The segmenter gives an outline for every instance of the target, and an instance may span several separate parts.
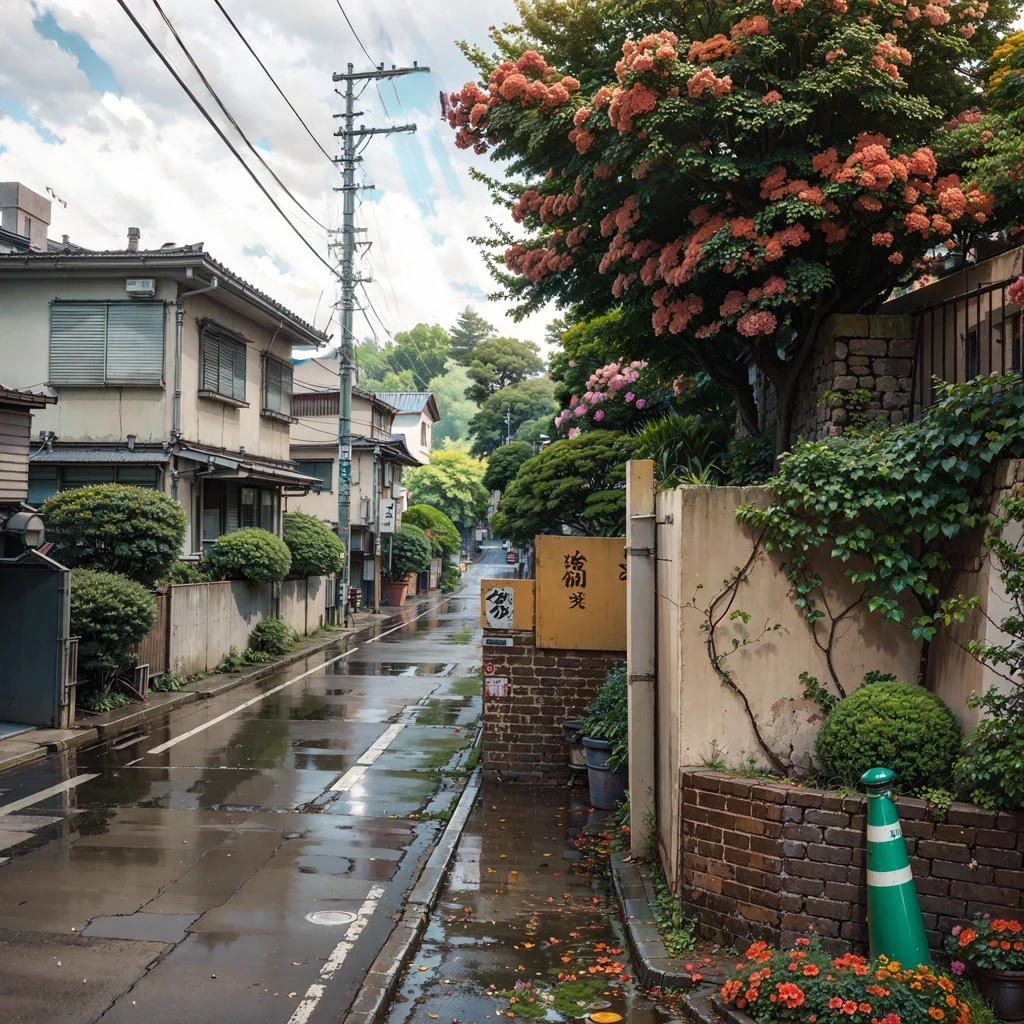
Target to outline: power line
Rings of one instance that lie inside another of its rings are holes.
[[[340,0],[336,0],[338,6],[348,26],[360,48],[369,61],[376,66],[378,62],[374,61],[367,50],[355,29]]]
[[[221,99],[186,46],[158,0],[151,0],[161,17],[195,71],[225,116],[241,137],[248,148],[281,188],[304,213],[319,227],[325,231],[329,230],[298,199],[278,176],[251,142]]]
[[[116,0],[148,44],[206,120],[257,185],[274,208],[303,243],[324,266],[334,274],[335,269],[316,249],[288,216],[248,165],[220,127],[215,122],[177,71],[127,5],[125,0]]]
[[[243,43],[257,62],[311,139],[327,160],[331,163],[332,167],[336,166],[329,152],[324,148],[273,76],[237,25],[222,5],[221,0],[213,0]]]

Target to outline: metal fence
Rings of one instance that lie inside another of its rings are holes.
[[[980,376],[1022,372],[1022,307],[1009,301],[1007,292],[1015,277],[994,283],[987,283],[971,291],[935,302],[913,311],[917,321],[917,344],[914,362],[911,416],[916,418],[935,401],[937,382],[962,383]]]

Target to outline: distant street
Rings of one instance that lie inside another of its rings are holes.
[[[454,597],[434,594],[410,602],[399,618],[381,616],[378,636],[351,649],[342,642],[259,682],[183,709],[169,719],[89,750],[58,755],[0,777],[0,1024],[90,1024],[95,1021],[335,1024],[385,940],[411,878],[443,821],[409,817],[446,811],[452,801],[453,771],[469,757],[480,711],[478,579],[511,574],[497,545],[466,575],[467,588]]]

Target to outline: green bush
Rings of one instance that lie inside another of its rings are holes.
[[[180,504],[155,489],[115,484],[102,484],[63,491],[46,500],[40,510],[45,520],[47,539],[55,544],[54,558],[70,568],[88,568],[121,574],[147,586],[152,586],[164,578],[181,554],[186,532],[185,514]]]
[[[386,551],[382,559],[382,576],[386,582],[403,582],[412,574],[422,572],[429,568],[432,555],[431,545],[423,530],[411,524],[403,523],[401,529],[390,537],[390,556]]]
[[[155,604],[152,595],[144,586],[122,575],[81,568],[72,570],[70,600],[71,635],[79,637],[78,661],[81,677],[101,696],[105,696],[121,674],[134,663],[134,647],[148,635],[155,621]]]
[[[208,575],[205,573],[203,563],[179,560],[170,567],[164,582],[171,585],[190,584],[208,581]]]
[[[422,529],[431,543],[435,556],[459,554],[462,543],[461,535],[452,520],[443,512],[429,505],[411,505],[402,515],[402,522]]]
[[[321,521],[312,515],[291,512],[283,514],[283,540],[291,554],[291,572],[303,577],[327,575],[341,570],[344,560],[344,545],[339,536]]]
[[[249,646],[252,651],[263,652],[273,655],[277,655],[285,653],[293,648],[292,631],[291,627],[281,619],[269,618],[258,623],[250,635]]]
[[[288,548],[284,542],[268,531],[257,528],[245,528],[220,536],[214,543],[206,559],[212,572],[222,579],[242,579],[257,582],[271,582],[284,579],[291,570],[291,556]]]
[[[944,786],[950,780],[952,765],[960,749],[961,729],[951,710],[942,700],[919,685],[887,681],[867,684],[838,703],[828,716],[816,739],[815,751],[827,782],[838,781],[847,786],[855,786],[864,772],[873,767],[887,767],[896,773],[896,783],[903,792],[911,792],[925,786]]]
[[[974,696],[969,701],[970,706],[983,708],[987,716],[966,738],[963,754],[954,765],[955,787],[958,795],[990,810],[1000,809],[1017,810],[1024,808],[1024,691],[1018,683],[1009,693],[1002,693],[991,687],[983,696]]]
[[[458,566],[454,565],[449,565],[444,568],[441,579],[441,586],[442,592],[451,592],[458,583],[461,575]]]
[[[602,739],[611,742],[611,750],[607,766],[612,770],[620,770],[626,766],[628,758],[628,695],[625,663],[617,663],[609,669],[607,678],[591,705],[583,713],[583,735],[592,739]]]

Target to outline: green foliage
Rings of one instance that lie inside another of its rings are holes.
[[[605,682],[592,702],[583,714],[583,735],[592,739],[600,739],[612,743],[607,766],[614,771],[625,768],[628,758],[628,694],[625,663],[617,663],[610,668]]]
[[[261,621],[254,627],[249,638],[249,648],[253,651],[266,653],[270,655],[281,655],[293,649],[292,630],[290,626],[281,619],[269,618]]]
[[[724,478],[723,462],[730,431],[727,423],[718,418],[704,419],[697,416],[682,416],[671,414],[657,420],[649,421],[637,435],[634,458],[654,460],[655,474],[660,486],[666,489],[693,482],[695,477],[707,476],[707,482],[713,484],[722,483]]]
[[[472,450],[475,455],[484,456],[503,443],[508,431],[515,437],[519,427],[529,421],[544,418],[552,419],[556,410],[553,381],[546,377],[535,377],[509,386],[489,396],[470,422],[470,433],[474,440]],[[552,427],[544,432],[553,436],[555,431]]]
[[[228,653],[214,669],[214,673],[234,673],[239,671],[248,663],[244,653],[238,651],[237,647],[231,646]]]
[[[101,484],[59,492],[46,500],[41,509],[46,525],[47,539],[55,544],[54,556],[66,566],[88,568],[121,574],[150,587],[164,578],[181,553],[185,538],[186,522],[184,511],[178,503],[155,489],[115,484]]]
[[[929,803],[929,812],[933,821],[944,822],[954,799],[954,794],[946,788],[925,787],[917,791],[916,795]]]
[[[269,531],[249,527],[219,536],[206,556],[211,572],[222,579],[241,579],[257,582],[271,582],[283,579],[288,575],[291,568],[291,555],[286,544]]]
[[[523,464],[517,476],[505,490],[491,524],[496,535],[521,544],[538,534],[560,534],[567,528],[572,532],[618,536],[625,531],[625,463],[632,455],[635,440],[618,432],[593,431],[577,437],[553,442],[538,455]]]
[[[899,682],[879,682],[865,685],[838,703],[828,716],[816,739],[815,752],[825,776],[847,782],[856,781],[869,768],[886,767],[895,772],[897,785],[906,793],[931,785],[941,785],[950,779],[953,762],[960,749],[961,729],[953,713],[942,700],[919,685]]]
[[[660,862],[656,857],[648,861],[653,893],[650,906],[669,957],[682,957],[694,947],[696,940],[696,922],[684,914],[681,891],[674,894],[669,887]],[[653,834],[658,835],[655,827]]]
[[[393,340],[381,347],[370,340],[355,346],[355,359],[360,371],[360,385],[369,391],[426,391],[430,380],[441,374],[451,354],[451,341],[446,331],[438,325],[429,326],[420,322],[409,331],[395,333]]]
[[[524,342],[511,338],[497,337],[481,341],[466,358],[466,371],[473,383],[466,391],[466,398],[482,405],[490,395],[510,385],[521,382],[540,373],[545,368],[537,345],[531,342]]]
[[[919,421],[868,437],[801,442],[780,458],[778,474],[770,482],[775,497],[768,508],[741,507],[736,514],[769,549],[786,553],[786,570],[797,594],[796,602],[812,626],[828,614],[819,598],[822,583],[811,564],[815,554],[840,560],[861,601],[888,622],[902,622],[907,614],[907,598],[915,598],[924,614],[910,620],[913,635],[930,640],[943,623],[939,611],[942,581],[949,568],[949,541],[986,522],[989,500],[981,480],[1002,459],[1024,455],[1024,388],[1013,376],[980,378],[967,384],[940,385],[938,399]],[[960,613],[953,609],[945,617],[951,619]]]
[[[71,574],[70,613],[71,635],[79,637],[78,662],[81,675],[100,696],[108,694],[118,677],[129,669],[134,661],[134,649],[149,633],[155,621],[155,604],[151,593],[142,585],[122,575],[77,567]]]
[[[303,577],[323,576],[340,571],[344,561],[344,544],[335,532],[314,516],[297,512],[285,512],[283,516],[282,538],[291,555],[291,572]]]
[[[429,465],[405,472],[402,485],[408,490],[410,503],[427,505],[442,511],[456,524],[469,526],[485,516],[488,496],[482,482],[486,467],[484,462],[455,449],[432,450]]]
[[[831,712],[838,702],[839,698],[829,693],[817,678],[805,671],[800,673],[799,678],[804,685],[802,696],[806,699],[814,700],[819,705],[826,716]]]
[[[389,552],[385,552],[382,558],[382,575],[387,582],[402,582],[412,574],[422,572],[429,568],[431,557],[431,545],[423,530],[413,525],[403,522],[401,529],[389,538]]]
[[[743,486],[763,484],[771,477],[774,470],[775,445],[773,436],[769,434],[760,434],[753,436],[742,436],[734,438],[728,445],[726,460],[729,484]]]
[[[459,316],[455,325],[449,333],[451,345],[451,355],[453,359],[464,362],[469,354],[478,344],[486,339],[494,336],[495,328],[481,316],[467,306]]]
[[[170,567],[164,582],[171,585],[186,584],[205,582],[209,579],[202,562],[178,560]]]
[[[534,456],[533,446],[523,441],[513,441],[494,450],[488,458],[487,471],[483,478],[483,485],[488,492],[504,491],[510,482],[514,479],[523,463]]]
[[[125,692],[112,690],[105,693],[95,690],[86,690],[76,702],[76,707],[80,706],[85,711],[97,714],[118,709],[132,703],[132,698]]]
[[[461,550],[462,542],[458,529],[449,517],[443,512],[428,505],[411,505],[402,515],[402,523],[421,528],[431,544],[434,556],[458,555]]]
[[[439,446],[445,439],[460,440],[469,437],[469,423],[477,411],[477,405],[465,397],[466,390],[472,385],[465,368],[451,358],[445,365],[443,374],[434,378],[429,382],[428,390],[434,394],[441,418],[434,426],[432,435],[435,446]]]
[[[1001,971],[1024,971],[1024,947],[1021,940],[1024,930],[1015,913],[1009,919],[986,912],[974,917],[969,926],[953,928],[955,933],[947,936],[944,944],[949,957],[979,968]]]
[[[165,672],[150,679],[150,690],[157,692],[176,692],[181,690],[185,686],[186,680],[174,672]]]
[[[442,573],[441,584],[441,589],[443,593],[448,593],[452,592],[459,581],[461,574],[457,566],[450,565],[445,567]]]

